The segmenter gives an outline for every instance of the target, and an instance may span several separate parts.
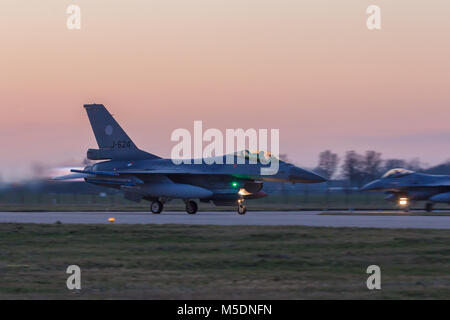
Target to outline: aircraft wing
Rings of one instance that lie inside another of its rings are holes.
[[[177,168],[166,168],[162,169],[157,169],[137,170],[129,170],[123,169],[125,170],[120,170],[114,171],[120,174],[205,174],[205,172],[201,170],[191,170],[187,171]]]
[[[236,175],[228,173],[216,172],[206,172],[201,169],[192,169],[186,170],[179,168],[173,167],[175,168],[153,169],[139,169],[135,170],[131,169],[129,170],[126,169],[113,171],[121,175],[123,174],[138,175],[173,175],[177,174],[188,175],[222,175],[239,176],[239,174]]]

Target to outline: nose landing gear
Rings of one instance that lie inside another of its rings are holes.
[[[433,210],[433,203],[426,203],[425,208],[426,212],[432,212]]]
[[[237,210],[238,214],[243,215],[246,213],[246,207],[247,206],[243,205],[244,199],[240,199],[236,202],[238,202],[238,208]]]

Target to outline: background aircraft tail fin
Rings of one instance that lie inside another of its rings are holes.
[[[105,159],[122,160],[153,159],[159,157],[138,149],[134,143],[108,111],[103,104],[84,104],[85,108],[99,148],[99,150],[93,150],[91,148],[88,152],[88,158],[95,160]],[[103,158],[100,157],[101,154]]]

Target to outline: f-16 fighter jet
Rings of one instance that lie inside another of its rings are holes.
[[[277,173],[270,175],[261,174],[261,169],[269,166],[266,161],[271,155],[263,152],[253,153],[246,150],[232,154],[233,164],[224,155],[222,161],[207,161],[207,157],[200,161],[184,162],[178,165],[171,159],[163,159],[157,156],[141,150],[137,147],[102,104],[89,104],[84,106],[86,110],[99,148],[87,150],[87,158],[91,160],[106,160],[80,170],[72,169],[73,174],[66,176],[54,178],[59,180],[83,178],[87,182],[96,185],[118,189],[123,191],[127,199],[137,201],[146,200],[151,202],[150,208],[152,213],[159,214],[163,209],[164,203],[172,199],[181,199],[185,202],[187,214],[196,214],[198,207],[196,199],[202,202],[212,202],[216,205],[237,206],[239,214],[246,214],[244,200],[261,198],[268,195],[262,191],[264,181],[269,181],[311,183],[318,183],[326,181],[323,177],[280,160]]]
[[[424,209],[428,212],[432,212],[434,203],[450,203],[450,176],[442,175],[433,175],[418,173],[408,170],[399,168],[390,170],[379,179],[373,181],[362,187],[361,191],[385,191],[386,199],[395,201],[403,208],[408,209],[410,201],[427,201]]]

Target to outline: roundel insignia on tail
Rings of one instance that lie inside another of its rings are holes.
[[[109,137],[113,132],[113,127],[111,125],[107,125],[105,128],[105,132]]]

